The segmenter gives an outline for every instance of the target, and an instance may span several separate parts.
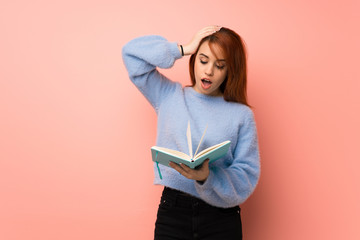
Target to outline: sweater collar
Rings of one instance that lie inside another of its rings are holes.
[[[200,93],[196,91],[193,87],[187,86],[185,88],[184,86],[184,91],[189,93],[191,95],[195,97],[204,99],[209,100],[215,101],[219,100],[223,100],[223,96],[213,96]]]

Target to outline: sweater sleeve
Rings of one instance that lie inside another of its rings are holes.
[[[168,68],[172,67],[175,61],[182,57],[175,42],[174,43],[168,42],[164,37],[151,35],[152,36],[147,36],[136,38],[127,43],[123,48],[122,51],[123,60],[128,72],[130,79],[148,100],[157,112],[162,100],[164,99],[176,89],[176,83],[171,81],[159,72],[156,68]]]
[[[260,161],[257,134],[253,113],[250,111],[249,116],[241,127],[239,132],[237,144],[233,153],[234,159],[231,165],[226,168],[211,168],[210,173],[206,181],[202,184],[196,182],[195,187],[200,197],[212,205],[220,207],[232,207],[243,203],[253,192],[258,182],[260,173]]]

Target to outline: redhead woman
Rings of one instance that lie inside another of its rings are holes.
[[[192,127],[193,142],[197,143],[208,124],[207,132],[201,146],[203,149],[227,140],[231,140],[231,145],[226,155],[214,162],[205,161],[199,168],[193,169],[181,164],[171,163],[167,166],[154,165],[154,183],[164,187],[158,210],[154,236],[155,240],[176,239],[242,239],[242,226],[239,206],[252,194],[258,182],[260,173],[260,162],[256,127],[253,113],[247,101],[246,90],[247,80],[245,47],[243,41],[239,35],[228,28],[216,26],[208,26],[197,32],[189,43],[183,44],[167,41],[164,37],[154,35],[141,37],[132,40],[123,47],[123,59],[131,80],[154,108],[158,118],[156,145],[182,152],[188,152],[187,140],[185,132],[189,121]],[[161,74],[158,69],[172,67],[175,61],[189,55],[189,68],[191,85],[185,87]],[[161,170],[161,177],[157,168]]]

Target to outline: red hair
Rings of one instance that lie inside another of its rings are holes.
[[[223,96],[226,101],[242,103],[243,104],[250,107],[247,101],[247,77],[246,56],[246,52],[245,45],[243,41],[239,35],[233,31],[227,28],[222,27],[219,31],[202,39],[196,52],[190,57],[189,66],[190,75],[192,86],[196,83],[194,71],[194,66],[197,53],[199,48],[204,42],[208,41],[210,49],[214,54],[213,47],[215,44],[222,52],[224,54],[227,68],[227,76],[224,81],[220,86],[220,91],[222,92]]]

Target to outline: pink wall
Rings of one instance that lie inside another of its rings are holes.
[[[172,41],[186,42],[201,27],[211,24],[218,24],[232,28],[241,34],[247,43],[249,55],[249,96],[257,120],[262,160],[262,175],[257,190],[242,207],[245,239],[289,240],[306,239],[360,239],[360,178],[358,172],[360,166],[359,141],[360,129],[359,18],[360,6],[357,0],[329,1],[191,1],[129,1],[125,3],[107,0],[95,1],[68,0],[64,1],[17,1],[0,2],[0,240],[34,239],[38,240],[59,239],[151,239],[161,188],[152,184],[153,175],[149,149],[155,142],[155,113],[141,95],[129,81],[121,57],[121,46],[135,36],[147,34],[160,34]],[[188,82],[187,59],[177,61],[173,69],[164,71],[169,76],[184,83]]]

